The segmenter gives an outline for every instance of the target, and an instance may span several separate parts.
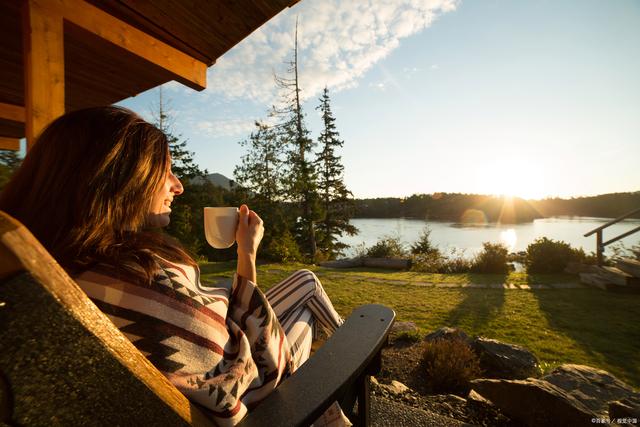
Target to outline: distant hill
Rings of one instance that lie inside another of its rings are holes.
[[[226,190],[230,190],[235,187],[236,184],[234,180],[230,179],[223,175],[218,173],[213,173],[205,176],[204,179],[208,181],[214,185],[222,188]],[[203,181],[203,179],[198,177],[193,180],[195,184],[201,184]]]
[[[565,199],[524,200],[519,198],[505,199],[501,197],[486,195],[451,193],[415,194],[406,198],[391,198],[355,199],[355,218],[411,218],[476,223],[488,222],[519,223],[530,222],[537,218],[556,216],[579,216],[615,218],[640,207],[640,191],[630,193],[613,193],[596,196]],[[640,218],[640,213],[636,213],[632,218]]]

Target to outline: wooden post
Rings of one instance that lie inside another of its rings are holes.
[[[598,230],[596,235],[597,241],[597,262],[598,266],[602,266],[603,264],[603,249],[604,249],[602,245],[602,230]]]
[[[65,93],[63,35],[63,20],[61,12],[44,1],[40,0],[25,0],[23,4],[23,41],[24,63],[25,99],[25,130],[27,141],[27,151],[34,145],[35,139],[50,122],[65,113]]]

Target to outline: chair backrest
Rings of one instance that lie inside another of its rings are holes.
[[[192,425],[214,426],[205,414],[191,403],[150,363],[94,304],[25,227],[5,213],[0,211],[0,422],[23,425]]]

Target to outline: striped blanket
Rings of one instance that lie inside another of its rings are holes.
[[[191,400],[207,408],[219,426],[231,426],[237,424],[249,410],[263,399],[297,368],[294,364],[286,337],[273,311],[262,292],[251,281],[236,275],[232,284],[225,286],[207,287],[200,284],[199,269],[170,262],[158,257],[158,270],[151,285],[122,277],[110,267],[98,266],[74,278],[79,285],[96,304],[152,363],[182,392]]]

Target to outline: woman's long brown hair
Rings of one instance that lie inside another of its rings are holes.
[[[53,121],[42,133],[0,196],[0,208],[22,222],[72,276],[98,263],[106,264],[149,282],[157,268],[153,253],[170,260],[196,264],[176,240],[159,231],[144,230],[145,220],[150,209],[152,197],[164,181],[170,168],[169,145],[165,134],[128,109],[110,106],[85,109],[66,114]]]

